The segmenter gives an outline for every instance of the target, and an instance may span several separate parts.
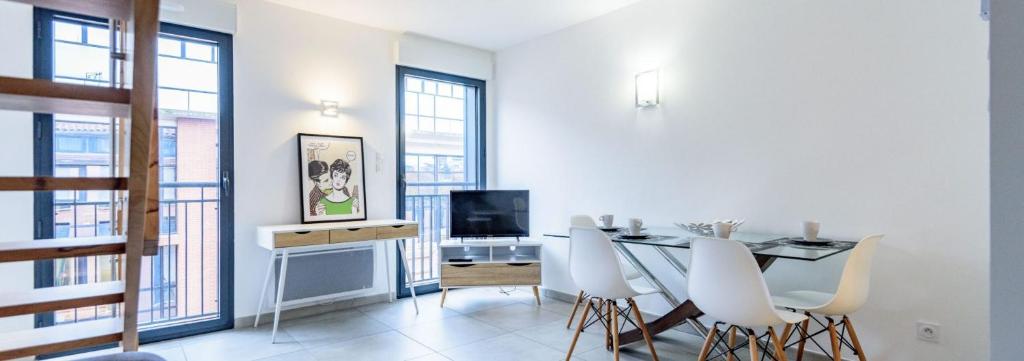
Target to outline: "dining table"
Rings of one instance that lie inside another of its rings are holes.
[[[704,314],[691,300],[679,300],[660,279],[645,266],[630,249],[627,245],[652,248],[685,278],[688,271],[686,265],[669,250],[676,249],[689,249],[692,239],[702,236],[679,227],[652,227],[643,231],[642,238],[628,236],[625,227],[602,228],[609,236],[615,247],[634,268],[650,283],[673,308],[661,316],[646,323],[649,330],[652,335],[664,332],[683,324],[687,324],[703,337],[707,336],[708,328],[697,319]],[[764,272],[778,259],[786,259],[805,262],[815,262],[851,250],[857,242],[820,238],[815,242],[805,242],[802,237],[797,237],[774,234],[750,232],[731,232],[730,239],[742,242],[750,249],[760,269]],[[642,340],[643,336],[638,328],[621,331],[619,335],[620,345]],[[545,233],[544,237],[569,238],[568,230],[554,233]]]

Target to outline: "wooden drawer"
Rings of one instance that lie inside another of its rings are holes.
[[[328,244],[330,239],[329,232],[325,230],[326,231],[310,231],[298,232],[276,233],[274,235],[274,244],[275,248],[279,248],[303,246]]]
[[[337,243],[356,242],[377,239],[377,230],[373,227],[365,227],[363,228],[341,229],[330,230],[330,243]]]
[[[386,226],[376,227],[376,239],[382,239],[409,238],[414,238],[419,236],[418,231],[419,227],[418,224],[407,224],[409,225],[391,226]]]
[[[539,285],[541,281],[541,263],[530,263],[526,264],[514,263],[509,264],[501,263],[480,263],[476,264],[459,265],[445,264],[441,265],[441,287],[470,286],[521,285]]]

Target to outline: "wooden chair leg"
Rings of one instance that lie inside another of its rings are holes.
[[[786,324],[783,331],[779,336],[782,340],[783,344],[785,344],[791,338],[794,324]]]
[[[804,320],[798,328],[800,333],[800,339],[798,343],[797,356],[796,361],[802,361],[803,356],[806,343],[806,339],[808,335],[808,330],[810,318]],[[809,317],[811,315],[805,314]]]
[[[539,287],[537,286],[533,286],[532,289],[533,289],[533,293],[535,297],[537,305],[540,306],[541,304],[541,300],[540,296]]]
[[[716,337],[718,329],[717,328],[717,324],[715,324],[708,332],[704,343],[698,356],[698,361],[705,361],[711,352],[711,348],[714,342],[714,338]]]
[[[589,311],[593,303],[590,299],[585,307],[572,341],[566,357],[566,361],[570,361],[573,352],[579,337],[585,325]]]
[[[610,351],[612,350],[611,319],[611,304],[610,300],[604,300],[602,304],[604,307],[604,314],[605,316],[604,321],[606,333],[606,348]]]
[[[784,350],[784,346],[781,339],[779,335],[777,335],[773,327],[769,327],[768,330],[771,343],[774,345],[774,349],[775,359],[778,361],[788,361]],[[787,326],[788,329],[788,323]]]
[[[855,330],[851,322],[847,316],[843,316],[843,322],[849,332],[850,339],[855,349],[855,351],[859,361],[866,361],[866,357]]]
[[[737,328],[736,326],[732,326],[728,328],[728,347],[731,351],[727,353],[726,358],[727,361],[735,361],[733,353],[731,350],[735,348],[736,342],[736,338]]]
[[[748,343],[748,347],[750,352],[750,360],[761,360],[758,356],[758,346],[757,339],[753,330],[748,329],[747,332]]]
[[[644,321],[642,314],[639,309],[634,299],[630,298],[626,298],[627,302],[632,309],[638,325],[652,355],[653,361],[659,361],[659,359],[654,346],[652,337]]]
[[[836,329],[834,320],[830,318],[828,320],[828,326],[827,326],[830,337],[832,351],[833,353],[833,361],[843,361],[840,352],[840,341]]]
[[[609,304],[611,307],[611,313],[612,321],[611,319],[612,326],[613,352],[614,358],[613,356],[614,361],[619,361],[619,352],[620,354],[619,345],[619,322],[618,318],[619,310],[617,305],[614,300],[609,300]]]
[[[581,290],[580,290],[573,305],[572,310],[569,316],[570,316],[567,323],[566,328],[570,328],[575,315],[577,311],[579,306],[582,302],[584,294],[585,293]]]
[[[444,308],[444,303],[447,295],[448,289],[449,288],[443,288],[442,291],[440,302],[440,307]]]

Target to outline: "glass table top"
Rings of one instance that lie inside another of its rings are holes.
[[[852,249],[857,243],[853,242],[827,239],[819,239],[827,241],[821,244],[809,244],[802,242],[802,237],[791,237],[780,235],[744,232],[733,232],[730,239],[745,243],[754,255],[811,261],[816,261]],[[690,248],[690,240],[699,236],[677,227],[653,227],[642,232],[649,237],[640,239],[624,238],[625,234],[620,231],[606,232],[613,242],[650,246],[678,248]],[[560,233],[545,233],[546,237],[568,238],[568,231]]]

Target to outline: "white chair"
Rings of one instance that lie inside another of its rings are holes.
[[[774,297],[775,306],[804,312],[809,318],[799,326],[800,336],[797,353],[797,360],[801,360],[806,340],[823,332],[829,332],[833,358],[835,361],[841,360],[841,344],[849,346],[861,361],[867,361],[854,328],[848,316],[862,307],[868,298],[872,260],[879,242],[885,235],[872,235],[864,238],[854,247],[844,267],[836,292],[830,293],[806,290],[793,291]],[[824,328],[814,334],[808,336],[809,322],[812,318]],[[811,314],[823,314],[828,322],[826,326],[815,318]],[[836,323],[834,318],[841,315],[841,321]],[[841,325],[845,332],[836,332]],[[790,335],[782,336],[787,339]]]
[[[584,215],[573,215],[570,220],[570,227],[598,228],[595,222],[590,216]],[[641,279],[642,275],[631,265],[624,259],[622,255],[616,252],[625,275],[626,279],[630,281]],[[570,328],[575,315],[583,301],[586,298],[583,290],[580,290],[575,301],[565,328]],[[570,254],[571,252],[572,244],[570,241]],[[570,260],[570,268],[571,266],[571,258]]]
[[[747,336],[751,360],[758,360],[758,340],[766,336],[774,346],[774,360],[786,361],[786,357],[781,339],[775,332],[774,327],[780,325],[790,326],[807,318],[802,314],[776,309],[759,267],[749,249],[742,243],[732,240],[697,237],[692,240],[690,268],[688,278],[688,293],[690,298],[701,311],[717,321],[710,330],[698,357],[698,361],[707,360],[714,346],[719,324],[729,325],[723,332],[729,334],[727,355],[734,357],[736,330],[741,328]],[[767,327],[767,332],[761,336],[756,336],[754,328]]]
[[[651,336],[644,322],[642,315],[633,298],[645,294],[656,293],[654,289],[633,286],[627,281],[610,239],[603,231],[593,227],[571,227],[570,232],[570,273],[573,281],[589,296],[565,360],[570,360],[580,334],[586,326],[590,310],[594,311],[594,317],[602,322],[606,327],[606,336],[610,336],[615,360],[619,361],[619,317],[625,317],[629,323],[629,311],[633,312],[635,323],[640,329],[654,360],[658,360]],[[622,299],[626,300],[627,308],[620,309],[617,302]]]

